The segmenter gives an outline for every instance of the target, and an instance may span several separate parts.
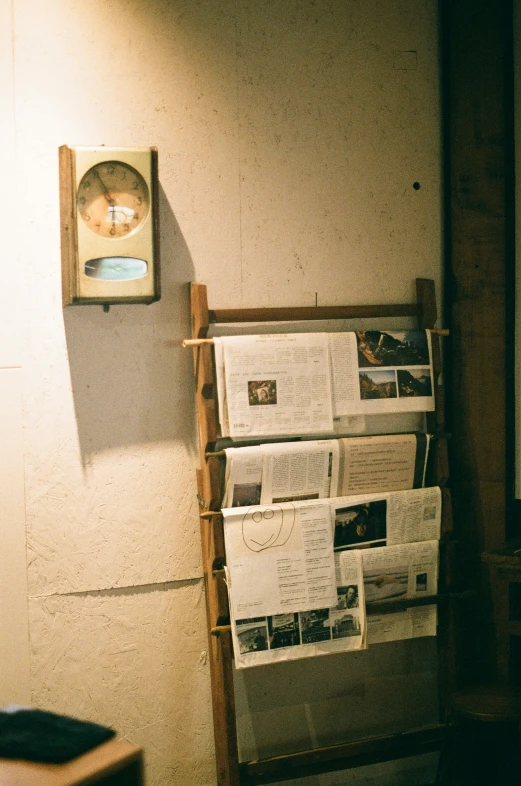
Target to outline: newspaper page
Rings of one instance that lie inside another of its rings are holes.
[[[335,493],[338,483],[338,442],[334,440],[310,440],[302,442],[278,443],[266,443],[261,445],[225,449],[226,460],[225,489],[222,504],[222,508],[304,500],[328,498]]]
[[[426,606],[412,607],[400,611],[371,613],[367,615],[367,638],[368,646],[385,642],[431,636],[437,636],[437,606],[433,605]]]
[[[336,496],[353,495],[376,492],[383,489],[387,491],[402,490],[422,487],[424,483],[430,436],[422,433],[410,434],[380,435],[381,436],[343,438],[339,439],[339,482]]]
[[[224,352],[224,372],[228,409],[229,431],[231,437],[278,436],[297,434],[325,434],[333,432],[330,369],[328,355],[328,341],[326,333],[305,333],[301,334],[272,334],[252,336],[233,336],[221,338]]]
[[[232,632],[236,668],[243,668],[270,663],[362,649],[366,649],[366,620],[361,556],[359,550],[348,553],[341,568],[336,569],[337,595],[333,606],[312,609],[304,608],[296,611],[237,619],[232,614]]]
[[[266,443],[262,445],[225,449],[226,461],[225,490],[222,507],[232,507],[372,493],[384,489],[388,491],[423,487],[430,435],[418,433],[301,441],[280,443]]]
[[[223,509],[225,541],[231,593],[231,611],[234,619],[298,611],[303,608],[314,609],[332,606],[336,598],[335,573],[329,505],[326,501],[303,504],[285,503],[276,505]]]
[[[439,487],[429,487],[420,489],[365,495],[350,496],[335,498],[330,501],[333,519],[335,551],[357,548],[370,548],[388,546],[396,544],[439,539],[441,526],[441,491]]]
[[[261,493],[263,481],[263,445],[236,448],[226,448],[224,452],[226,457],[225,488],[221,508],[253,506],[261,504]]]
[[[221,432],[221,436],[229,436],[228,412],[224,368],[224,352],[221,338],[216,337],[213,339],[214,345],[215,376],[217,387],[217,395],[218,417]]]
[[[350,414],[369,414],[434,410],[432,357],[430,331],[421,330],[389,331],[367,330],[363,331],[332,333],[328,334],[332,379],[332,386],[335,417]]]
[[[438,565],[439,543],[435,540],[426,542],[412,543],[362,551],[362,558],[365,594],[367,607],[368,643],[372,644],[401,639],[436,635],[437,609],[435,605],[412,607],[403,610],[386,613],[380,605],[404,598],[426,598],[437,593],[438,584]],[[371,608],[371,603],[379,602],[379,608]],[[347,552],[340,552],[340,559],[343,559]]]
[[[223,437],[230,437],[230,431],[228,417],[228,409],[224,368],[224,353],[221,337],[214,337],[214,352],[217,392],[218,415],[220,428],[220,435]],[[362,434],[366,429],[366,420],[364,415],[358,414],[356,415],[347,415],[336,417],[333,422],[334,433],[342,435],[351,434]],[[249,435],[234,435],[233,439],[236,441],[247,440]]]
[[[438,562],[439,544],[437,540],[409,543],[362,551],[362,559],[366,604],[396,600],[402,598],[426,597],[436,594],[438,582]],[[341,552],[340,559],[343,560],[345,552]]]
[[[261,500],[263,504],[311,499],[328,498],[335,495],[338,484],[338,467],[339,445],[337,440],[311,440],[309,441],[275,444],[266,444],[262,446],[263,455],[262,488]]]

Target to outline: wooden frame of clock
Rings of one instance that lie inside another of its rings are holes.
[[[73,147],[64,145],[59,148],[62,279],[63,305],[84,304],[152,303],[160,298],[159,232],[158,207],[158,161],[157,148]]]

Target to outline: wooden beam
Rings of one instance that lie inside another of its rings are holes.
[[[240,766],[241,786],[249,786],[255,784],[267,784],[329,772],[362,766],[377,762],[383,762],[439,750],[445,730],[445,726],[440,724],[424,729],[360,740],[349,743],[242,763]]]
[[[512,129],[508,126],[511,68],[512,4],[510,0],[447,0],[441,4],[443,15],[446,173],[447,307],[451,336],[449,350],[449,422],[455,533],[459,546],[459,573],[463,582],[481,592],[473,614],[466,615],[468,628],[463,639],[467,655],[461,671],[469,681],[489,677],[490,663],[485,644],[492,639],[491,614],[488,614],[489,630],[484,628],[491,600],[480,565],[481,551],[498,547],[504,541],[506,506],[506,307],[506,263],[508,252],[508,210],[509,148]]]
[[[230,309],[209,310],[209,317],[210,323],[272,322],[283,321],[302,321],[340,319],[375,318],[398,317],[416,317],[419,313],[418,306],[414,303],[402,304],[343,306],[268,308]]]

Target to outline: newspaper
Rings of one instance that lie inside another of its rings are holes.
[[[339,478],[337,496],[371,493],[384,489],[390,491],[416,488],[424,486],[430,438],[429,434],[415,433],[352,438],[343,438],[339,440]]]
[[[337,440],[312,440],[304,442],[272,443],[249,447],[225,449],[226,460],[225,488],[222,507],[230,507],[324,498],[331,497],[331,490],[335,491],[338,484],[338,455],[339,449]]]
[[[224,368],[224,354],[222,340],[219,336],[213,339],[214,345],[215,377],[217,385],[218,418],[221,431],[221,436],[229,436],[228,408]]]
[[[221,507],[225,508],[251,506],[260,504],[263,485],[263,445],[234,448],[226,448],[224,452],[226,457],[225,481],[224,492]]]
[[[405,491],[385,492],[367,495],[349,496],[332,499],[330,503],[334,522],[334,547],[335,551],[357,548],[373,548],[413,542],[439,539],[441,524],[441,491],[438,486]]]
[[[262,445],[263,457],[263,479],[261,500],[264,504],[273,502],[296,501],[311,499],[327,498],[334,494],[338,484],[339,449],[337,440],[321,440],[297,443],[269,444]]]
[[[368,330],[354,332],[286,334],[220,337],[214,338],[218,406],[221,435],[241,440],[254,436],[283,436],[296,434],[361,433],[365,428],[364,415],[388,413],[422,412],[434,410],[433,379],[430,332],[421,330],[389,331]]]
[[[329,505],[326,501],[300,506],[290,502],[277,505],[223,509],[225,539],[231,594],[231,610],[233,619],[297,611],[303,608],[314,609],[332,605],[336,597],[334,560]]]
[[[308,604],[304,600],[295,604],[299,608],[278,613],[257,613],[253,616],[241,616],[244,606],[239,606],[239,616],[237,617],[235,566],[228,570],[233,644],[236,668],[241,668],[288,660],[366,648],[366,619],[361,554],[358,550],[347,553],[341,567],[337,564],[334,573],[336,587],[333,600],[319,608]],[[317,546],[310,540],[310,555],[316,552]],[[312,514],[314,505],[307,511]],[[250,591],[257,593],[251,586],[250,580]]]
[[[230,431],[228,413],[228,406],[226,389],[224,355],[222,337],[216,337],[213,339],[214,345],[214,351],[215,373],[217,392],[218,418],[221,437],[230,437]],[[350,434],[360,434],[366,432],[366,419],[364,415],[356,414],[358,415],[347,415],[335,417],[333,421],[333,427],[335,434],[343,435]],[[243,435],[234,435],[233,439],[238,442],[248,440],[249,434]]]
[[[422,330],[390,331],[366,330],[365,331],[328,333],[332,376],[332,385],[335,417],[350,414],[367,414],[420,411],[430,411],[434,409],[432,358],[430,332]]]
[[[432,636],[437,636],[437,605],[425,605],[427,606],[411,607],[398,612],[385,613],[381,611],[367,615],[367,638],[368,646],[391,641]]]
[[[364,550],[362,554],[363,576],[366,601],[368,608],[368,643],[372,644],[401,639],[436,635],[437,609],[435,605],[412,607],[396,612],[386,613],[383,608],[372,609],[370,604],[377,602],[381,604],[407,598],[425,598],[436,594],[438,586],[438,566],[439,544],[437,540]],[[341,552],[339,556],[341,561],[350,552]]]
[[[393,601],[398,599],[419,597],[423,598],[436,594],[438,579],[438,559],[439,545],[437,539],[423,542],[408,543],[374,549],[363,550],[362,559],[366,604],[378,602]],[[340,561],[345,557],[346,551],[340,554]]]
[[[226,459],[225,486],[222,507],[230,507],[324,498],[375,492],[384,489],[388,491],[423,487],[430,435],[421,434],[397,434],[366,437],[359,437],[265,444],[251,447],[225,449]]]
[[[224,359],[224,372],[229,430],[230,437],[279,436],[298,434],[324,434],[333,433],[332,398],[327,333],[306,333],[221,337]]]
[[[436,622],[434,611],[410,609],[395,616],[378,611],[379,622],[373,621],[370,640],[366,638],[365,603],[412,597],[426,597],[436,593],[438,570],[438,542],[441,508],[441,492],[439,488],[337,498],[327,501],[306,501],[223,509],[231,621],[237,668],[331,652],[365,648],[368,641],[373,643],[418,635],[434,635]],[[345,523],[352,524],[359,539],[356,544],[339,542]]]

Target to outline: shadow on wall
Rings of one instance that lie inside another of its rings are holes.
[[[84,467],[94,454],[120,446],[174,440],[183,442],[190,446],[194,444],[195,422],[193,403],[193,374],[191,353],[181,347],[181,340],[190,334],[189,282],[194,280],[194,269],[191,257],[180,228],[161,186],[159,199],[160,209],[161,300],[149,305],[132,304],[113,306],[107,314],[101,306],[70,306],[64,309],[64,320],[71,381],[82,460]]]

